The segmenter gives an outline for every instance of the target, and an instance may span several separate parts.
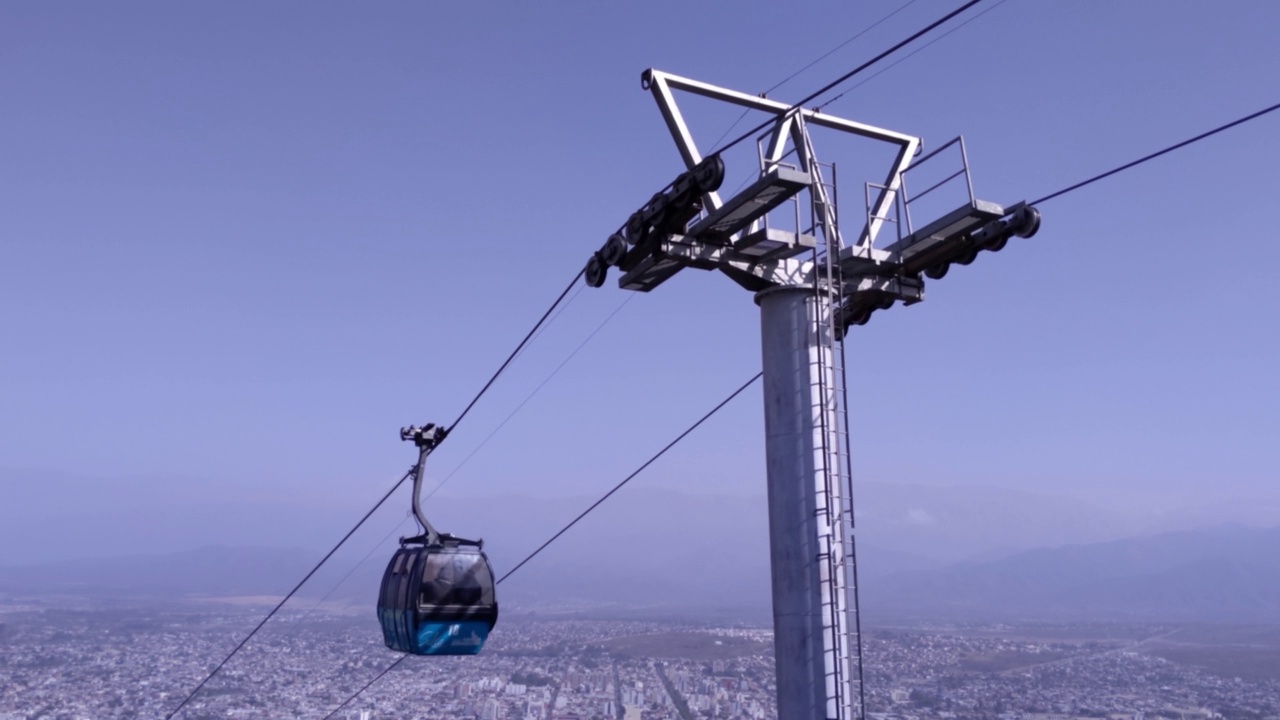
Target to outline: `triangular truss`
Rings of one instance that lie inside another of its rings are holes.
[[[901,302],[907,306],[924,299],[924,277],[941,278],[953,264],[968,264],[980,250],[1000,250],[1011,235],[1029,237],[1039,227],[1038,213],[1021,202],[1009,208],[974,198],[963,138],[955,139],[920,157],[920,138],[651,69],[642,75],[642,87],[653,95],[687,168],[684,177],[710,174],[708,164],[719,159],[721,148],[712,148],[706,158],[696,144],[676,98],[682,92],[773,116],[770,130],[757,138],[759,164],[757,180],[727,199],[720,196],[718,180],[698,198],[696,207],[683,206],[689,222],[615,236],[588,267],[588,283],[602,283],[608,265],[616,265],[624,273],[618,284],[625,289],[650,291],[685,267],[720,270],[748,290],[758,292],[775,286],[822,285],[824,275],[841,278],[832,290],[842,296],[838,331],[865,323],[872,313]],[[835,212],[834,187],[823,177],[826,166],[815,156],[809,128],[819,127],[891,145],[895,151],[881,182],[867,182],[865,212],[855,242],[846,243]],[[914,228],[911,203],[953,181],[963,180],[969,199],[949,214]],[[948,154],[958,160],[958,169],[947,168],[943,180],[908,198],[905,176],[932,158]],[[807,190],[808,207],[798,209],[796,227],[790,230],[770,225],[770,213]],[[654,217],[662,192],[634,216]],[[889,240],[879,240],[887,223],[896,224]]]
[[[723,88],[655,70],[648,70],[644,77],[644,84],[654,96],[680,153],[688,168],[694,168],[703,158],[689,130],[676,99],[676,91],[685,92],[775,116],[772,132],[764,158],[767,165],[776,165],[786,153],[788,144],[795,151],[800,169],[807,170],[817,165],[806,125],[822,127],[890,144],[896,148],[896,155],[879,186],[878,197],[871,203],[870,221],[863,227],[857,245],[871,246],[892,208],[901,180],[901,175],[921,145],[919,138],[822,113],[818,110],[794,107],[784,103]],[[719,208],[722,203],[714,192],[704,199],[709,210]]]

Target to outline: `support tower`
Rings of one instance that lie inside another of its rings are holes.
[[[922,301],[926,277],[940,280],[953,264],[968,265],[982,250],[1000,251],[1012,236],[1029,237],[1039,228],[1039,212],[1021,202],[1007,208],[974,198],[962,137],[921,156],[918,138],[649,69],[642,76],[642,87],[653,94],[687,169],[628,218],[589,260],[585,278],[593,288],[604,284],[610,267],[619,268],[621,288],[648,292],[684,268],[719,270],[753,294],[760,308],[766,433],[767,487],[778,713],[782,720],[856,720],[865,716],[843,347],[847,329],[866,323],[874,312]],[[680,91],[771,116],[770,128],[757,138],[755,178],[726,200],[718,194],[727,169],[720,154],[701,156],[675,98]],[[865,210],[858,216],[856,240],[846,242],[841,230],[835,166],[818,161],[809,131],[816,128],[887,144],[895,150],[889,168],[864,186]],[[915,228],[911,205],[938,189],[962,185],[960,206]],[[907,176],[933,159],[950,157],[953,163],[923,182],[928,186],[908,197]]]

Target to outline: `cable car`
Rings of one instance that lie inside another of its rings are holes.
[[[469,540],[436,531],[421,512],[420,495],[426,456],[447,434],[443,428],[429,424],[422,428],[411,427],[400,430],[402,439],[414,441],[419,449],[419,460],[413,472],[413,512],[423,531],[420,535],[400,539],[401,547],[394,553],[384,573],[378,600],[378,614],[386,645],[393,650],[418,655],[471,655],[480,651],[497,620],[498,613],[493,572],[484,553],[482,540]]]

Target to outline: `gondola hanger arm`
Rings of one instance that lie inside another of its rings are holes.
[[[419,538],[402,539],[402,543],[407,541],[420,540],[427,546],[435,546],[440,544],[441,536],[425,517],[421,507],[421,490],[424,477],[426,457],[448,436],[448,429],[433,423],[429,423],[423,426],[410,426],[400,429],[401,440],[413,442],[419,451],[419,457],[413,472],[412,507],[413,513],[423,529],[423,535]]]

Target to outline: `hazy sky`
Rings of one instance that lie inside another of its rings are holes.
[[[413,459],[396,434],[402,424],[451,420],[605,236],[683,168],[639,73],[650,66],[753,93],[767,88],[903,3],[874,1],[835,3],[124,3],[6,3],[0,14],[0,465],[9,480],[32,470],[111,478],[144,475],[176,478],[228,503],[265,497],[350,504],[353,521]],[[885,482],[992,485],[1118,502],[1276,497],[1280,283],[1280,245],[1272,212],[1280,179],[1280,117],[1275,115],[1043,206],[1042,232],[929,285],[926,303],[878,315],[848,341],[856,475]],[[1011,0],[825,108],[828,112],[924,137],[928,148],[964,133],[978,196],[1006,204],[1035,197],[1278,101],[1280,4],[1265,2]],[[449,482],[451,496],[593,493],[611,485],[759,368],[758,315],[750,295],[721,276],[688,270],[652,294],[637,296]],[[436,479],[453,469],[628,296],[611,280],[581,293],[433,458]],[[760,392],[753,390],[663,461],[645,482],[701,492],[763,494]],[[770,95],[793,101],[959,4],[921,0]],[[845,217],[861,213],[862,183],[884,173],[871,150],[840,166]],[[726,128],[711,108],[694,134],[707,145]],[[105,502],[133,504],[126,484]]]

